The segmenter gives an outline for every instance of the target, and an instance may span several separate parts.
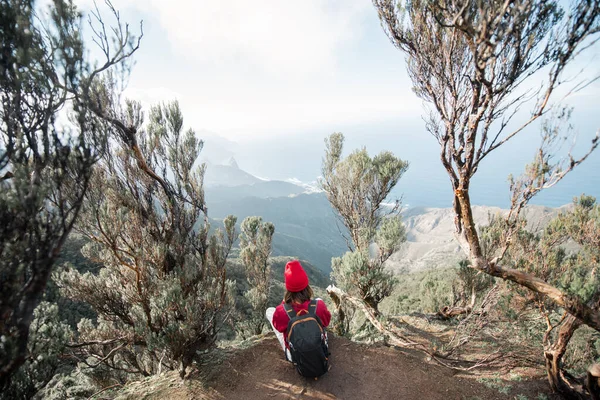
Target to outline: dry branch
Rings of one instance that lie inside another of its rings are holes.
[[[402,335],[396,327],[382,323],[375,314],[374,310],[363,301],[347,294],[347,293],[333,285],[329,285],[326,290],[335,303],[347,302],[351,304],[362,311],[374,327],[385,336],[387,340],[387,344],[396,347],[414,349],[425,353],[434,361],[440,365],[454,370],[463,371],[468,371],[487,366],[503,357],[500,352],[494,352],[481,360],[473,361],[449,359],[444,355],[439,353],[430,346],[420,343],[415,342]],[[467,367],[461,365],[466,363],[473,364]]]
[[[333,285],[329,285],[326,290],[334,302],[338,304],[345,301],[350,303],[363,312],[372,325],[388,338],[390,345],[406,348],[414,348],[420,345],[400,335],[396,332],[392,332],[387,328],[383,324],[376,316],[374,310],[361,300],[353,297]]]
[[[468,314],[472,311],[472,307],[469,305],[465,306],[444,306],[437,314],[444,319],[448,319],[456,317],[461,315]]]

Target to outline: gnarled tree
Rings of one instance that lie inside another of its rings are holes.
[[[91,241],[84,249],[86,257],[105,265],[98,274],[81,274],[72,268],[63,272],[56,278],[65,296],[89,303],[98,315],[98,324],[83,319],[78,326],[79,340],[73,347],[75,356],[92,368],[102,365],[118,372],[148,375],[160,372],[162,368],[178,370],[183,378],[187,367],[199,352],[213,345],[218,331],[233,307],[231,283],[226,277],[226,260],[235,238],[235,217],[229,216],[224,221],[225,230],[211,234],[203,190],[204,165],[196,165],[203,143],[197,139],[193,130],[184,131],[182,115],[177,102],[152,107],[146,126],[139,103],[128,102],[123,115],[111,117],[118,135],[106,155],[95,169],[76,228]]]
[[[469,267],[469,260],[463,260],[458,263],[456,271],[457,276],[452,283],[452,292],[453,302],[451,306],[446,305],[439,310],[438,314],[443,318],[450,318],[469,313],[474,309],[477,299],[477,295],[490,287],[493,279],[489,275],[483,274]]]
[[[600,330],[600,314],[579,296],[565,291],[530,273],[510,267],[502,262],[517,226],[519,213],[531,198],[542,189],[552,186],[583,161],[598,144],[598,138],[593,140],[588,153],[577,159],[570,155],[561,163],[552,164],[550,150],[556,142],[561,125],[569,114],[553,105],[553,95],[563,82],[562,75],[578,54],[595,40],[600,29],[600,0],[575,1],[564,11],[558,1],[532,0],[482,1],[446,1],[434,2],[419,0],[398,3],[394,0],[373,0],[386,33],[394,45],[407,55],[408,71],[413,83],[414,92],[431,107],[426,128],[437,140],[440,146],[440,157],[452,184],[456,234],[474,269],[512,281],[539,294],[595,329]],[[495,254],[484,255],[473,216],[469,192],[471,180],[489,154],[523,132],[541,118],[549,115],[554,111],[556,118],[544,125],[544,139],[535,162],[528,169],[523,179],[513,182],[513,200],[502,245]],[[539,72],[547,72],[546,79],[541,86],[531,87],[529,78]],[[518,110],[530,109],[530,115],[520,122]],[[581,83],[570,89],[577,90]]]
[[[520,228],[513,234],[512,243],[503,259],[505,263],[536,276],[568,293],[579,297],[594,310],[599,310],[598,303],[600,299],[600,280],[597,271],[600,266],[600,207],[592,196],[582,196],[574,201],[573,209],[562,212],[540,233],[532,232],[524,228],[524,221],[520,221]],[[524,290],[522,294],[533,308],[539,310],[547,326],[543,336],[544,354],[549,382],[553,390],[568,394],[572,398],[582,398],[584,389],[580,382],[565,371],[562,361],[567,351],[568,345],[576,330],[582,325],[581,321],[565,311],[539,293]],[[501,241],[493,238],[504,234],[509,228],[505,219],[497,218],[485,230],[482,242],[501,245]],[[566,250],[565,244],[577,244],[576,250]]]
[[[129,58],[140,44],[119,20],[116,11],[111,8],[117,19],[113,30],[107,29],[99,13],[91,25],[102,42],[106,57],[98,67],[92,67],[86,57],[86,48],[82,40],[80,14],[71,1],[56,0],[50,4],[47,15],[37,10],[34,0],[8,0],[0,2],[0,302],[0,388],[4,387],[15,372],[28,357],[28,339],[35,308],[40,302],[53,266],[70,231],[79,214],[84,195],[88,187],[93,165],[98,159],[107,137],[108,125],[90,112],[90,92],[101,73],[116,67],[127,76]],[[59,110],[70,110],[70,120],[58,121]],[[114,33],[113,37],[107,36],[106,31]]]
[[[395,281],[393,275],[384,269],[384,263],[406,238],[405,229],[397,212],[400,205],[398,200],[389,207],[384,204],[391,191],[408,167],[408,163],[396,157],[391,152],[383,152],[372,158],[368,154],[365,148],[353,152],[345,158],[341,156],[344,138],[341,133],[333,133],[326,141],[326,153],[323,161],[321,185],[329,201],[350,235],[346,239],[349,251],[343,257],[332,259],[332,276],[335,282],[350,293],[356,293],[376,312],[380,302],[391,293]]]

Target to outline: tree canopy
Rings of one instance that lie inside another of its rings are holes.
[[[0,345],[0,387],[4,387],[12,375],[26,359],[30,325],[34,317],[34,309],[39,304],[55,261],[80,212],[83,199],[90,182],[92,169],[104,150],[110,128],[108,124],[91,111],[94,107],[92,99],[96,83],[102,74],[118,68],[116,76],[126,79],[129,68],[129,59],[139,46],[139,41],[119,19],[116,11],[110,8],[116,20],[112,30],[107,30],[99,13],[90,24],[106,57],[99,66],[90,64],[81,33],[81,15],[71,1],[58,0],[51,3],[46,14],[36,12],[36,1],[9,0],[0,2],[0,279],[0,334],[3,339]],[[58,117],[61,110],[71,117],[67,120]]]
[[[385,151],[371,158],[365,148],[354,151],[346,157],[342,158],[344,136],[340,133],[334,133],[326,139],[326,150],[322,166],[322,178],[320,184],[341,221],[349,233],[349,238],[346,238],[349,250],[343,257],[332,259],[332,276],[335,282],[346,290],[355,291],[375,310],[380,302],[390,294],[395,282],[392,274],[384,268],[384,263],[398,248],[405,239],[405,230],[398,212],[400,204],[399,199],[387,206],[385,202],[388,196],[408,167],[408,163],[394,156],[391,152]],[[377,247],[375,256],[370,255],[372,243]]]

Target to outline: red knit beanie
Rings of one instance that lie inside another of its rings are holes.
[[[299,292],[305,289],[309,284],[308,277],[299,261],[293,260],[286,264],[284,273],[285,283],[286,289],[290,292]]]

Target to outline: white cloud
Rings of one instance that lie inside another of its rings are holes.
[[[135,99],[141,102],[144,107],[148,108],[153,105],[163,102],[169,102],[181,98],[181,94],[175,91],[165,87],[149,87],[143,88],[130,86],[125,89],[123,97]]]
[[[320,193],[324,191],[319,187],[319,186],[317,181],[313,181],[309,183],[303,182],[298,179],[294,177],[293,178],[289,178],[284,180],[285,181],[304,188],[304,192],[302,193]],[[288,197],[293,197],[296,195],[291,195]]]
[[[200,0],[122,0],[114,2],[116,7],[127,5],[155,14],[169,38],[171,45],[179,52],[207,64],[220,64],[224,62],[243,63],[269,74],[311,74],[335,67],[338,48],[353,39],[360,29],[360,24],[365,10],[371,7],[368,1],[360,0],[346,0],[342,2],[334,2],[327,0],[295,1],[267,0],[232,0],[228,1]]]
[[[290,1],[276,0],[198,0],[113,0],[114,7],[123,12],[123,19],[134,26],[138,19],[144,18],[146,35],[136,56],[137,61],[126,96],[140,100],[146,105],[178,98],[188,125],[198,129],[208,129],[230,138],[246,142],[251,137],[269,137],[287,132],[334,130],[341,124],[361,123],[386,119],[399,115],[420,115],[421,105],[409,88],[401,86],[405,71],[403,56],[389,45],[382,31],[374,39],[371,35],[379,29],[379,22],[370,2],[366,0],[333,1],[329,0]],[[370,50],[379,46],[389,52],[384,54]],[[89,9],[90,0],[80,0],[80,5]]]

